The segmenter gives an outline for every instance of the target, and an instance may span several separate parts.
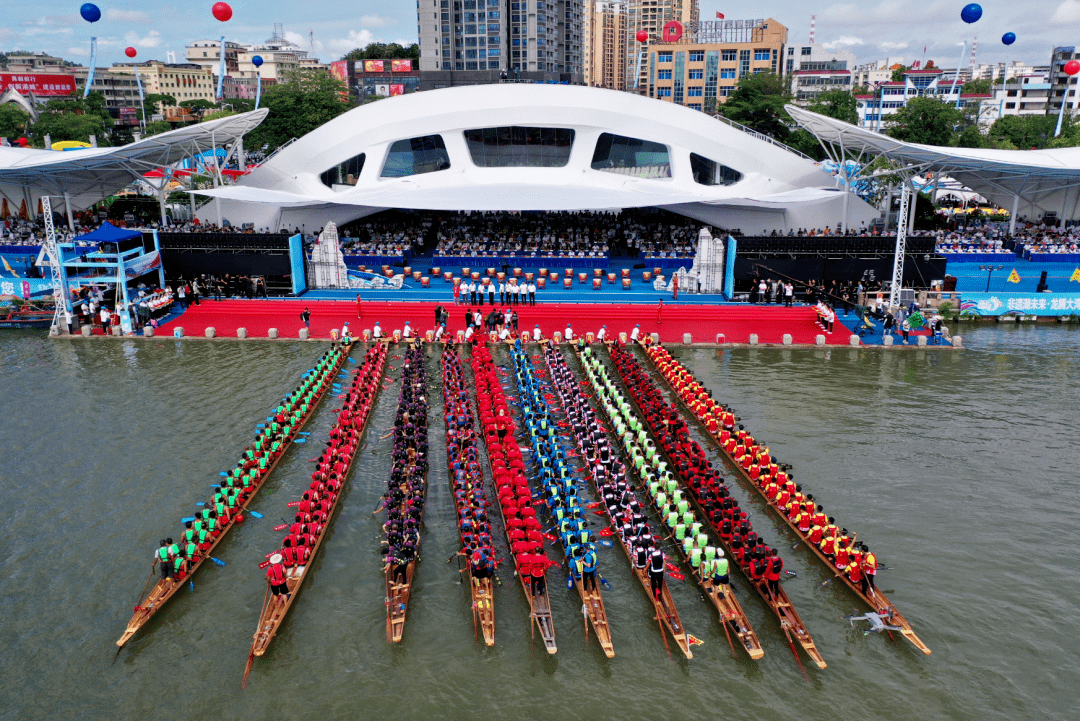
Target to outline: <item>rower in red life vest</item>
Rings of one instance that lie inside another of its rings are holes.
[[[836,567],[842,569],[847,567],[850,562],[850,557],[849,548],[845,545],[841,545],[838,540],[835,555],[835,563]]]
[[[863,580],[863,593],[866,595],[873,595],[875,591],[875,579],[877,567],[877,560],[875,554],[869,550],[866,544],[861,544],[861,549],[864,555],[862,560]]]
[[[860,585],[864,585],[864,578],[862,570],[861,563],[856,561],[853,561],[844,567],[848,577],[854,584]]]
[[[768,587],[771,594],[776,598],[779,594],[779,584],[783,569],[783,562],[778,553],[778,549],[772,549],[769,557],[766,561],[769,563],[767,574]]]

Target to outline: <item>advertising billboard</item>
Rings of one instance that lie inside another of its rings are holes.
[[[384,72],[384,60],[364,60],[364,73]]]
[[[330,73],[333,78],[343,82],[348,82],[348,61],[335,61],[330,63]]]
[[[0,92],[12,88],[21,94],[33,93],[37,96],[46,97],[68,96],[74,94],[77,86],[74,75],[48,74],[28,74],[0,73]]]
[[[391,60],[391,68],[392,72],[412,72],[412,63],[411,59],[402,59],[400,60]]]

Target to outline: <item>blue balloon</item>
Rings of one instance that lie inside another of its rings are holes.
[[[983,11],[982,7],[978,4],[972,3],[964,7],[961,12],[961,19],[966,23],[970,24],[976,22],[982,17]]]
[[[258,55],[252,57],[251,63],[257,68],[261,66],[264,61],[262,57]]]
[[[1007,32],[1002,36],[1002,40],[1003,44],[1007,45],[1012,45],[1016,41],[1016,37],[1015,33],[1011,32]]]
[[[94,3],[85,3],[80,8],[80,16],[86,21],[92,23],[97,22],[101,17],[101,11]]]

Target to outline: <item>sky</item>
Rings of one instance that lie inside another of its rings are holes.
[[[236,0],[230,3],[235,16],[224,24],[211,16],[212,0],[98,0],[103,19],[91,25],[79,17],[80,0],[6,0],[0,19],[0,50],[43,51],[75,62],[88,62],[91,35],[98,36],[98,65],[125,60],[124,49],[130,45],[138,50],[137,60],[164,59],[169,50],[182,62],[185,47],[190,41],[225,37],[233,42],[258,43],[271,37],[274,23],[283,23],[288,38],[306,48],[311,46],[309,33],[314,33],[314,54],[325,62],[340,59],[346,52],[374,41],[409,44],[417,41],[415,0],[307,0]],[[827,48],[852,50],[861,64],[891,57],[910,61],[928,58],[943,66],[954,68],[965,40],[964,65],[969,61],[972,39],[978,36],[978,63],[1019,60],[1035,65],[1048,65],[1053,46],[1080,44],[1080,0],[983,0],[983,18],[968,26],[959,17],[965,2],[954,0],[863,0],[835,2],[828,0],[701,0],[701,19],[713,19],[719,10],[729,19],[775,18],[789,28],[789,44],[808,42],[811,14],[816,15],[816,41]],[[1010,30],[1017,35],[1017,42],[1007,49],[999,38]]]

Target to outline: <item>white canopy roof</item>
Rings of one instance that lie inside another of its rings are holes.
[[[120,190],[149,171],[167,166],[202,152],[231,143],[261,123],[269,111],[262,109],[180,128],[119,147],[102,147],[62,152],[36,149],[0,147],[0,195],[17,206],[23,199],[29,199],[35,207],[37,199],[43,195],[63,196],[66,192],[71,197],[73,209],[85,208]]]
[[[1048,211],[1054,211],[1062,218],[1077,218],[1080,201],[1080,147],[1036,150],[1008,150],[943,147],[908,143],[789,104],[786,109],[796,122],[824,142],[854,153],[865,152],[881,156],[905,166],[913,173],[939,173],[955,179],[997,205],[1011,210],[1016,205],[1018,214],[1033,219]]]

